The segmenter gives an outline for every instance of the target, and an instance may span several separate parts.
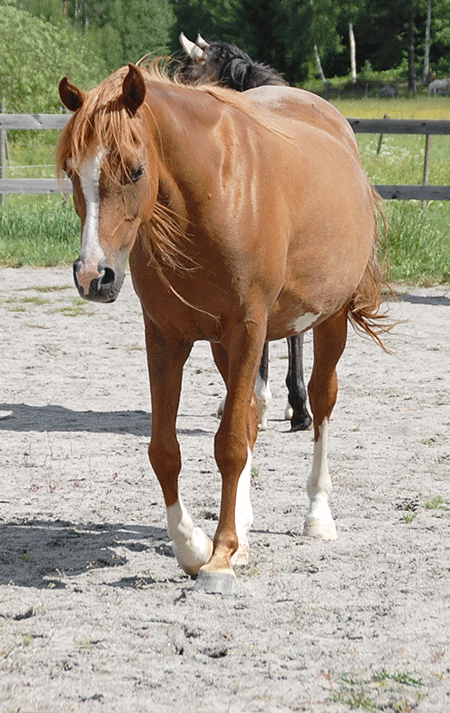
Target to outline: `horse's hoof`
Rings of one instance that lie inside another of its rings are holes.
[[[316,539],[332,541],[337,539],[336,525],[333,520],[326,522],[320,520],[316,518],[312,519],[306,518],[304,525],[303,535]]]
[[[235,592],[235,586],[236,578],[231,569],[230,572],[210,572],[200,570],[197,579],[193,588],[196,591],[203,591],[209,593],[219,593],[226,596],[232,596]]]
[[[312,425],[312,419],[308,414],[300,417],[294,415],[291,419],[291,427],[290,431],[292,432],[301,431],[305,431],[311,429]]]

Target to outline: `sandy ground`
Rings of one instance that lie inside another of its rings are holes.
[[[150,409],[141,317],[129,278],[115,305],[92,305],[77,299],[69,269],[0,269],[0,711],[115,713],[236,713],[306,711],[334,713],[351,710],[445,712],[450,710],[450,291],[444,288],[401,290],[400,301],[392,305],[393,317],[404,320],[389,340],[394,357],[352,332],[339,368],[340,392],[330,433],[330,468],[333,481],[332,506],[338,529],[337,543],[311,542],[300,535],[307,504],[304,486],[312,460],[312,432],[290,434],[284,421],[286,348],[282,341],[271,349],[271,383],[274,396],[269,415],[269,430],[260,434],[255,451],[252,491],[255,516],[250,564],[239,570],[235,597],[196,593],[170,553],[161,491],[147,461]],[[214,534],[220,484],[212,453],[222,387],[206,344],[198,344],[187,365],[178,426],[183,454],[182,493],[195,522]],[[307,338],[305,362],[309,374],[311,338]]]

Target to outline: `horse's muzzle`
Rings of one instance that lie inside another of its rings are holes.
[[[91,301],[106,303],[114,302],[118,296],[124,280],[125,274],[123,271],[117,271],[110,267],[99,263],[95,275],[93,276],[86,272],[84,264],[81,260],[76,260],[73,265],[74,281],[80,295],[84,299]]]

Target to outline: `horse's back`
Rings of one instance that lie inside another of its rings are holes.
[[[246,91],[246,96],[273,115],[303,124],[307,124],[329,134],[338,140],[342,141],[355,153],[359,155],[358,149],[354,133],[349,123],[341,113],[330,103],[316,94],[301,89],[285,86],[266,85]]]

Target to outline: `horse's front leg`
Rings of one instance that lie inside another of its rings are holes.
[[[304,526],[304,534],[319,539],[332,540],[336,539],[336,529],[328,502],[331,489],[331,481],[328,470],[327,455],[328,429],[329,420],[337,398],[338,386],[336,366],[345,347],[347,335],[347,310],[342,310],[314,328],[314,364],[309,387],[309,393],[314,422],[314,449],[312,470],[307,483],[307,492],[310,503]]]
[[[258,372],[255,388],[255,393],[257,400],[258,418],[259,430],[267,430],[268,426],[267,414],[269,406],[272,400],[272,395],[269,382],[269,345],[265,342]],[[224,409],[226,397],[224,397],[219,406],[217,413],[218,417],[222,415]],[[213,354],[215,349],[212,346]]]
[[[191,575],[197,574],[201,566],[209,560],[212,552],[212,543],[199,527],[195,527],[180,497],[178,487],[178,478],[181,467],[181,458],[179,445],[176,435],[176,420],[180,396],[183,367],[192,347],[190,343],[167,340],[144,314],[148,363],[152,403],[152,431],[149,449],[149,458],[162,489],[167,511],[168,535],[172,542],[173,550],[178,562],[185,572]]]
[[[215,438],[215,456],[222,478],[222,492],[220,516],[214,540],[213,554],[209,562],[200,569],[196,585],[197,589],[228,594],[233,592],[235,577],[231,564],[247,562],[248,552],[247,535],[253,520],[250,498],[251,457],[258,430],[256,399],[254,393],[254,386],[265,337],[265,326],[262,320],[255,320],[242,325],[238,333],[231,338],[225,348],[217,347],[213,349],[215,360],[225,380],[227,393],[223,416]]]
[[[253,523],[253,514],[250,491],[251,483],[251,466],[253,446],[256,439],[257,432],[253,426],[255,410],[258,414],[258,423],[259,421],[259,405],[256,394],[254,392],[250,408],[249,421],[248,456],[246,464],[239,478],[236,500],[235,515],[236,532],[238,539],[238,549],[233,555],[231,561],[231,565],[244,565],[248,563],[249,551],[248,534]],[[226,386],[227,382],[229,365],[227,351],[219,344],[214,342],[211,346],[215,362],[223,378]],[[264,358],[264,353],[261,362],[261,364]]]
[[[287,339],[289,364],[286,379],[286,385],[288,389],[288,405],[285,411],[285,419],[291,421],[291,431],[306,430],[312,425],[312,420],[307,408],[307,395],[304,381],[303,366],[303,334],[299,334]]]

